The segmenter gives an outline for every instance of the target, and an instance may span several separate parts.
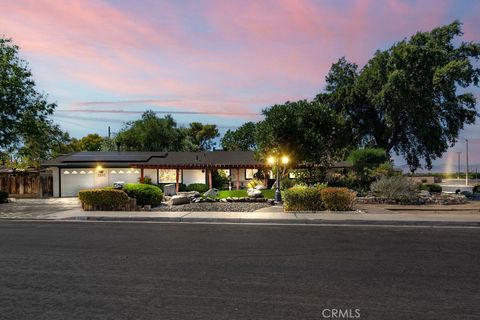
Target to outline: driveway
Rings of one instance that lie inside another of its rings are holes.
[[[5,204],[0,204],[0,219],[41,219],[50,214],[81,208],[77,197],[74,198],[59,198],[37,199],[13,199],[13,201]]]

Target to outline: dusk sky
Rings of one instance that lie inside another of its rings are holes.
[[[362,67],[377,49],[384,49],[405,37],[458,19],[464,22],[465,41],[480,41],[480,0],[429,0],[409,1],[317,0],[235,1],[231,0],[191,1],[52,0],[10,1],[0,0],[0,34],[13,39],[21,48],[22,57],[29,62],[39,89],[49,95],[49,100],[59,105],[54,119],[73,136],[78,137],[94,132],[106,136],[108,125],[116,132],[124,121],[137,119],[146,109],[171,113],[180,125],[185,125],[192,121],[217,124],[223,133],[227,128],[236,128],[245,121],[261,119],[260,113],[263,108],[290,100],[311,99],[325,87],[325,76],[333,62],[343,56]],[[480,121],[476,126],[470,127],[461,135],[470,139],[470,163],[480,165]],[[456,161],[455,149],[437,163]],[[463,152],[466,144],[460,141],[456,149]],[[471,88],[480,99],[480,89]]]

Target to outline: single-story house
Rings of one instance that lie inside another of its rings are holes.
[[[154,184],[161,183],[171,183],[177,185],[177,190],[180,183],[188,185],[194,183],[205,183],[212,187],[212,171],[222,169],[230,178],[234,189],[243,188],[258,170],[265,167],[265,164],[255,160],[253,152],[245,151],[215,151],[193,152],[94,152],[82,151],[61,156],[43,163],[42,166],[52,172],[53,180],[53,197],[60,197],[76,196],[81,189],[98,188],[112,185],[116,182],[134,183],[150,178]]]
[[[194,183],[204,183],[212,187],[212,171],[217,170],[223,170],[230,179],[232,188],[237,189],[244,188],[258,170],[269,168],[266,164],[256,160],[252,151],[212,151],[190,152],[95,152],[83,151],[60,156],[41,165],[53,174],[53,197],[66,197],[77,196],[79,190],[111,186],[116,182],[135,183],[148,178],[155,184],[175,184],[178,192],[180,183],[187,185]],[[318,166],[314,164],[298,164],[295,168],[312,168]],[[345,163],[338,163],[333,167],[338,168],[350,167]]]

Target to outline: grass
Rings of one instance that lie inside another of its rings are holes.
[[[231,197],[247,197],[247,190],[220,190],[217,196],[217,198],[221,199]],[[263,190],[261,190],[263,197],[268,199],[272,199],[274,198],[275,190],[267,189]]]

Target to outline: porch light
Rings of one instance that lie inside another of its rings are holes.
[[[101,165],[97,165],[96,170],[98,171],[102,171],[103,169],[103,167]]]

